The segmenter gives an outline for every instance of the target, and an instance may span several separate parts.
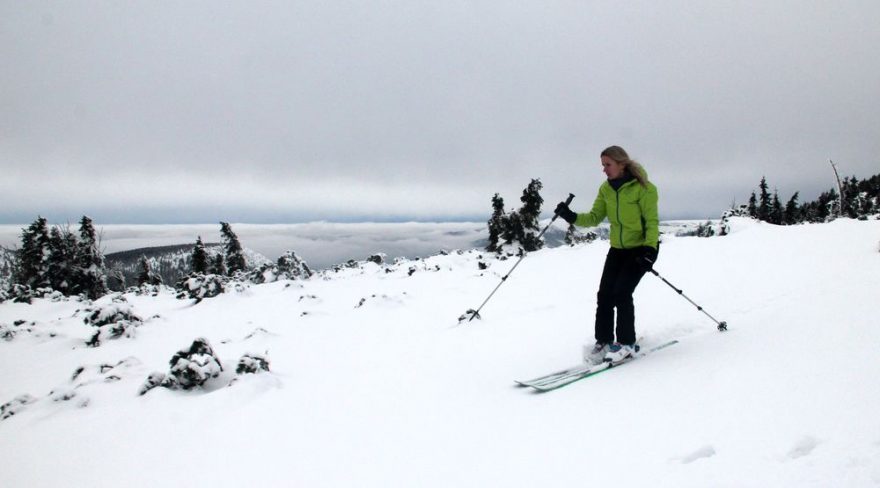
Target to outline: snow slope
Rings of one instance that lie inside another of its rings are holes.
[[[677,338],[681,343],[646,358],[548,394],[534,394],[512,383],[576,363],[583,343],[590,340],[595,294],[608,242],[538,251],[526,258],[482,312],[483,320],[457,326],[457,316],[481,303],[515,262],[483,258],[489,269],[478,270],[479,251],[458,253],[384,267],[372,263],[303,281],[262,284],[194,304],[166,294],[124,297],[143,322],[132,337],[107,341],[97,348],[84,347],[95,328],[83,323],[85,304],[71,301],[0,304],[0,326],[17,331],[9,341],[0,341],[0,405],[28,393],[32,401],[0,423],[0,486],[522,486],[815,486],[877,486],[880,482],[880,400],[877,311],[880,282],[880,221],[839,220],[828,224],[781,227],[734,219],[732,235],[712,238],[664,237],[657,270],[731,329],[725,333],[654,276],[646,276],[636,293],[637,329],[646,346]],[[167,372],[170,357],[200,336],[209,339],[225,370],[201,391],[152,390],[140,397],[137,392],[152,371]],[[235,361],[246,352],[269,353],[271,372],[234,378]],[[109,305],[107,296],[92,306]]]

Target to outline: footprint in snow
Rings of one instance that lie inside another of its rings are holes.
[[[788,453],[788,457],[791,459],[796,459],[810,455],[819,444],[818,440],[810,436],[805,436],[796,443]]]
[[[691,453],[685,456],[678,458],[682,464],[688,464],[692,463],[701,459],[708,458],[715,456],[716,452],[713,446],[709,445],[702,447]]]

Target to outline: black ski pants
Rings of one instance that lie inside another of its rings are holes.
[[[641,251],[637,249],[620,249],[611,247],[607,255],[597,297],[597,304],[595,326],[595,338],[597,342],[609,344],[615,342],[614,324],[615,314],[615,307],[617,312],[617,324],[616,332],[617,342],[630,345],[636,342],[633,292],[646,272],[638,263],[637,259]]]

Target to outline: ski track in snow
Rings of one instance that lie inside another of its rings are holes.
[[[811,436],[805,436],[797,442],[789,452],[788,457],[792,459],[796,459],[808,456],[819,446],[820,442]]]
[[[475,250],[385,266],[370,263],[301,281],[254,285],[194,304],[166,291],[155,297],[125,294],[132,313],[143,319],[124,337],[104,339],[99,348],[84,346],[96,329],[84,323],[88,303],[36,299],[33,305],[0,303],[0,400],[4,413],[0,425],[0,486],[192,486],[192,467],[198,466],[197,485],[208,486],[565,486],[596,485],[694,487],[774,487],[878,486],[880,479],[880,386],[877,381],[877,292],[880,288],[880,222],[840,220],[828,224],[779,227],[735,218],[731,236],[708,238],[665,237],[657,270],[731,329],[725,333],[658,279],[646,275],[636,294],[637,329],[645,348],[677,338],[676,346],[545,395],[532,395],[512,386],[515,378],[533,377],[577,364],[583,343],[590,341],[595,294],[608,242],[538,251],[528,257],[480,313],[484,319],[457,325],[459,314],[480,304],[516,260],[497,261]],[[152,372],[168,373],[170,358],[198,337],[207,337],[224,370],[196,392],[155,388],[140,397],[137,393]],[[271,372],[235,375],[236,365],[243,354],[267,355]],[[93,307],[111,306],[112,295],[96,301]]]
[[[715,449],[711,446],[704,446],[689,454],[679,459],[682,464],[688,464],[692,463],[701,459],[709,458],[716,455]]]

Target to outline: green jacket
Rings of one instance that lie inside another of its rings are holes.
[[[579,213],[574,224],[581,227],[595,227],[607,217],[611,224],[610,237],[612,247],[626,249],[647,246],[657,249],[659,238],[658,197],[657,187],[648,181],[646,188],[642,186],[634,179],[622,185],[616,192],[607,180],[602,183],[590,213]]]

